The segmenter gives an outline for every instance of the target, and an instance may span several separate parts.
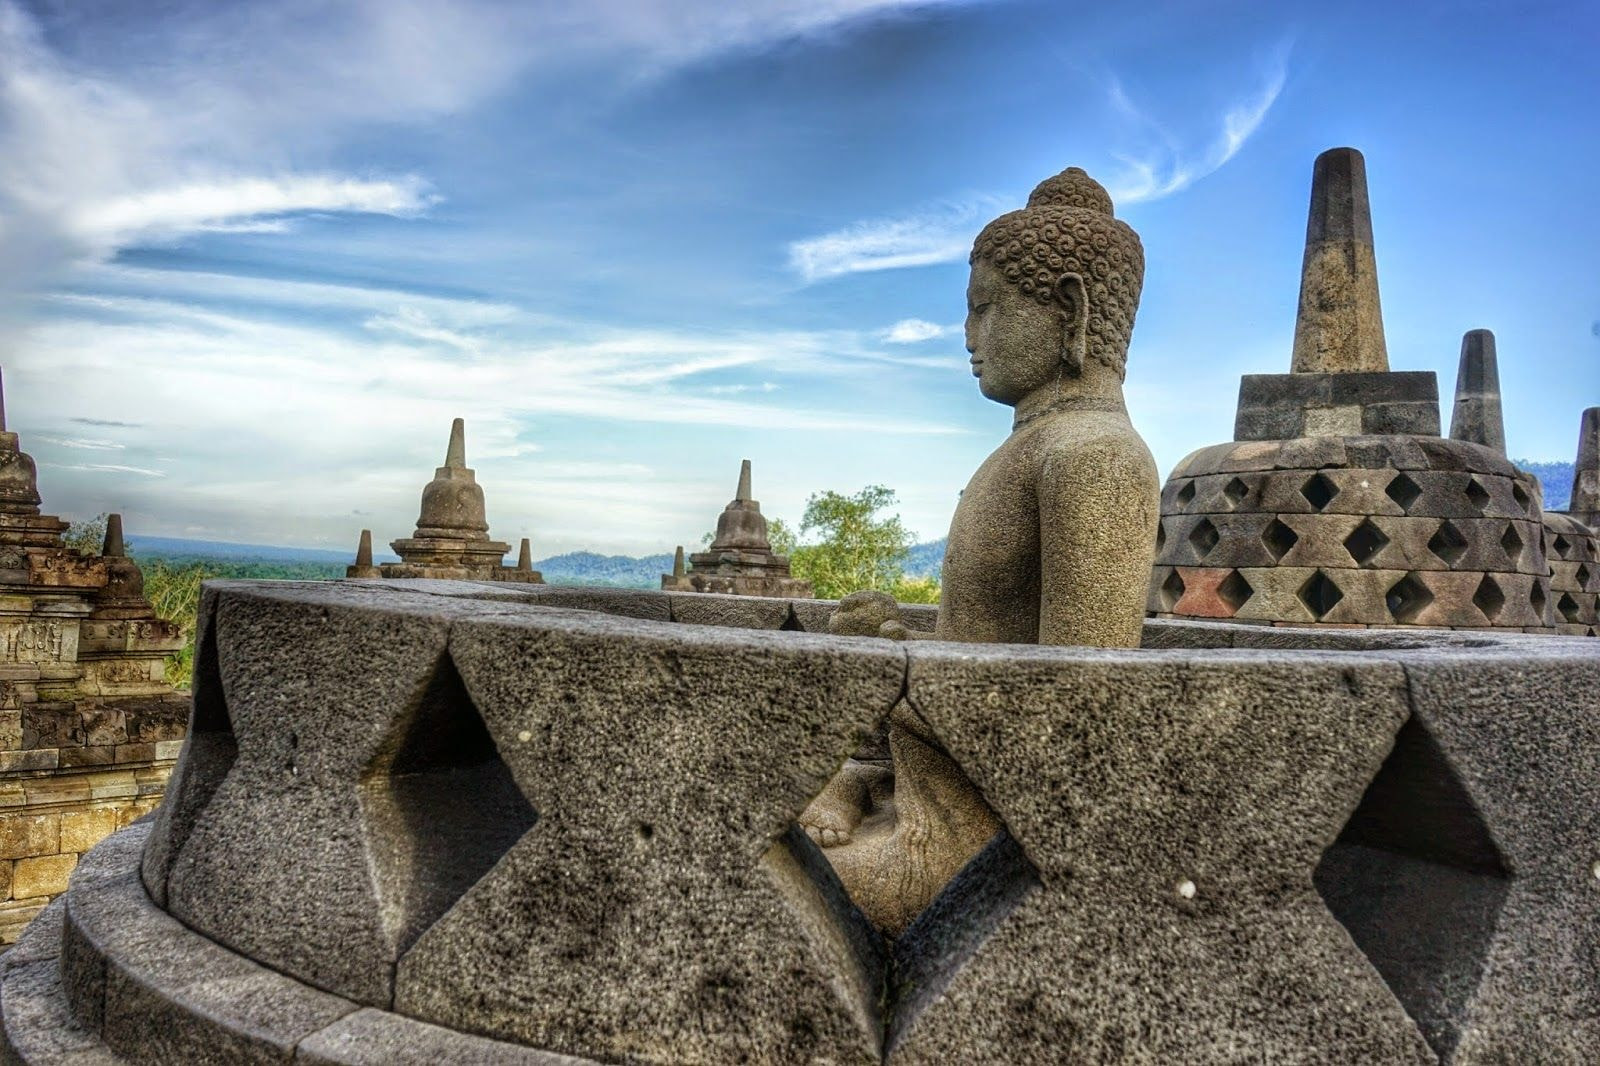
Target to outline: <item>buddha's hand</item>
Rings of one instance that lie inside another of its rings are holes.
[[[863,590],[844,597],[828,620],[828,632],[833,635],[887,637],[891,639],[906,639],[885,631],[894,626],[904,631],[898,603],[886,593],[870,590]]]

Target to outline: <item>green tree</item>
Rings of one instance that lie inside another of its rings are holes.
[[[157,616],[179,626],[185,642],[181,650],[168,658],[165,667],[166,681],[180,689],[189,689],[192,677],[198,610],[202,582],[219,575],[198,561],[174,566],[162,559],[140,565],[144,578],[145,594]]]
[[[104,544],[108,515],[103,512],[94,518],[71,523],[62,538],[66,547],[82,554],[98,555]]]
[[[837,599],[856,591],[871,589],[892,591],[903,577],[903,559],[913,540],[897,514],[879,518],[879,512],[895,504],[895,492],[882,485],[869,485],[850,497],[830,490],[810,496],[798,532],[799,540],[811,535],[818,537],[814,542],[796,544],[789,553],[794,575],[810,581],[818,598]]]

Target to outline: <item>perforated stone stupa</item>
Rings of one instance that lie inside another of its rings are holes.
[[[813,596],[809,582],[792,577],[788,558],[773,551],[769,538],[767,521],[760,511],[760,504],[752,497],[750,460],[742,460],[736,495],[719,517],[713,541],[706,551],[689,555],[690,570],[684,575],[676,562],[673,575],[663,575],[662,589],[766,597],[807,598]]]
[[[1583,411],[1570,501],[1567,510],[1544,513],[1544,551],[1550,570],[1550,592],[1554,623],[1560,632],[1576,635],[1600,636],[1600,406]]]
[[[165,659],[184,645],[179,626],[156,617],[143,592],[143,575],[124,549],[121,515],[109,515],[102,553],[90,556],[64,546],[67,522],[42,512],[34,460],[21,450],[18,434],[7,430],[0,399],[0,944],[10,944],[53,896],[65,890],[79,856],[105,836],[151,810],[158,803],[183,737],[188,701],[164,681]]]
[[[390,542],[401,562],[381,564],[373,575],[369,537],[365,530],[356,562],[346,573],[351,577],[424,578],[542,583],[542,574],[532,569],[526,553],[516,567],[506,567],[503,560],[511,545],[489,539],[483,488],[477,484],[474,471],[465,465],[464,419],[456,418],[453,423],[445,460],[423,491],[419,519],[413,536]]]
[[[1549,631],[1552,625],[1550,577],[1544,554],[1542,500],[1537,480],[1505,457],[1493,336],[1476,330],[1464,339],[1451,439],[1441,437],[1437,381],[1432,373],[1390,371],[1382,325],[1364,161],[1354,148],[1324,152],[1315,163],[1291,374],[1246,375],[1242,380],[1233,441],[1199,450],[1178,463],[1163,491],[1158,551],[1148,595],[1148,611],[1160,617],[1221,618],[1282,625],[1419,626]]]

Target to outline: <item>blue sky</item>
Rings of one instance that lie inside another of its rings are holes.
[[[1009,428],[1009,411],[979,397],[960,340],[968,247],[980,226],[1065,165],[1081,165],[1107,185],[1147,248],[1147,277],[1128,368],[1129,409],[1165,471],[1191,449],[1230,438],[1239,374],[1287,371],[1312,158],[1346,143],[1367,155],[1391,365],[1436,371],[1448,400],[1462,332],[1484,326],[1498,334],[1510,451],[1521,458],[1570,459],[1582,407],[1600,403],[1600,119],[1600,15],[1591,3],[1182,3],[1090,6],[1048,2],[590,0],[581,5],[385,0],[350,3],[0,3],[0,344],[10,421],[37,460],[48,509],[76,518],[121,509],[132,534],[352,548],[363,525],[383,541],[410,534],[421,487],[442,457],[451,417],[462,416],[496,537],[533,537],[536,557],[579,547],[635,553],[695,543],[732,493],[740,459],[750,457],[765,512],[796,519],[809,492],[882,483],[898,490],[903,518],[923,538],[942,536],[965,480]]]

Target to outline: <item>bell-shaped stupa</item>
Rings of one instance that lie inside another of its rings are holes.
[[[504,566],[504,559],[510,544],[489,539],[483,489],[476,483],[475,472],[466,466],[463,418],[454,419],[444,462],[423,490],[418,524],[412,536],[390,542],[401,562],[385,564],[378,568],[384,578],[428,578],[469,580],[500,580],[542,584],[542,576],[530,568]],[[364,566],[359,556],[356,565],[347,571],[348,576],[363,577],[371,566],[369,550]]]
[[[1390,371],[1383,330],[1364,159],[1352,148],[1324,152],[1315,163],[1290,374],[1248,374],[1242,379],[1233,441],[1199,450],[1180,462],[1167,481],[1147,609],[1162,617],[1223,618],[1277,625],[1404,626],[1549,630],[1553,626],[1539,483],[1506,459],[1493,334],[1476,329],[1464,337],[1451,437],[1442,437],[1437,379],[1432,372]]]
[[[792,598],[811,598],[812,592],[809,582],[791,577],[789,559],[772,551],[767,522],[751,492],[751,462],[747,459],[742,462],[736,495],[719,517],[713,541],[706,551],[690,555],[686,589],[682,582],[686,579],[678,574],[663,577],[663,587],[697,592]]]

